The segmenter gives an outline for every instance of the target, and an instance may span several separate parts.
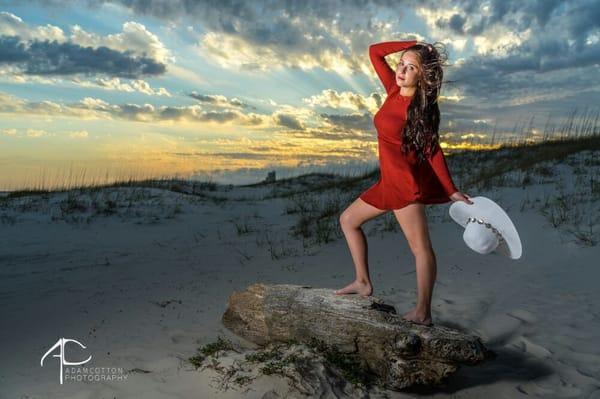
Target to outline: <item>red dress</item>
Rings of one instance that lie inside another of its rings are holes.
[[[383,104],[374,117],[374,123],[377,133],[380,176],[379,180],[359,196],[363,200],[373,206],[382,210],[400,209],[412,202],[418,202],[428,204],[445,203],[452,200],[448,197],[457,191],[450,174],[441,148],[438,144],[432,159],[424,160],[419,166],[416,154],[412,151],[405,155],[401,151],[402,130],[405,124],[408,107],[412,98],[400,96],[400,87],[396,84],[395,72],[385,61],[385,55],[403,50],[413,45],[417,41],[391,41],[370,45],[369,52],[371,61],[387,92],[387,97]]]

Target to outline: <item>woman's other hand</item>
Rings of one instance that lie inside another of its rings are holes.
[[[466,194],[465,194],[458,191],[454,193],[449,197],[454,201],[463,201],[467,203],[468,204],[473,204],[473,203],[469,198],[471,197]]]

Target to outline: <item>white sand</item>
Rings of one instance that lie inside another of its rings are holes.
[[[146,189],[162,198],[163,204],[146,205],[136,200],[129,215],[121,207],[116,215],[93,217],[90,223],[69,223],[51,218],[59,213],[56,203],[67,194],[53,194],[50,199],[38,198],[29,211],[8,208],[0,209],[0,298],[1,318],[0,341],[0,398],[164,398],[212,398],[261,397],[266,391],[285,389],[285,380],[268,376],[255,381],[248,393],[218,390],[210,373],[197,371],[185,361],[201,345],[215,341],[218,335],[233,337],[219,322],[230,293],[258,281],[300,284],[337,289],[349,283],[355,274],[345,239],[303,249],[302,241],[288,234],[298,216],[285,214],[288,199],[259,200],[270,188],[250,188],[206,193],[234,198],[253,196],[254,201],[230,201],[219,204],[178,193]],[[447,387],[430,395],[437,398],[600,398],[600,305],[598,246],[582,246],[562,229],[554,229],[545,217],[534,209],[519,210],[523,200],[541,198],[544,192],[555,193],[552,183],[526,187],[501,187],[491,191],[467,192],[470,196],[483,195],[496,200],[514,220],[523,242],[523,258],[515,261],[496,254],[480,255],[470,250],[462,241],[462,228],[448,218],[448,204],[427,207],[431,234],[438,261],[438,276],[433,299],[433,323],[460,328],[480,335],[486,345],[500,354],[496,359],[479,366],[462,368],[450,379]],[[364,225],[369,241],[369,259],[376,295],[395,305],[399,313],[409,311],[415,304],[416,286],[413,258],[401,231],[383,231],[384,216]],[[83,351],[71,342],[66,355],[71,362],[94,356],[87,367],[122,367],[125,371],[137,368],[150,372],[129,373],[125,381],[59,383],[59,359],[49,356],[41,368],[39,359],[61,336],[79,340],[88,347]],[[277,250],[296,250],[296,254],[272,260],[268,236]],[[233,221],[249,225],[253,231],[238,236]],[[559,165],[566,182],[572,182],[569,165]],[[391,393],[390,397],[415,397],[417,393]],[[27,203],[33,199],[23,197],[13,203]],[[180,203],[182,213],[172,212],[176,203]],[[597,201],[591,204],[590,212],[598,209]],[[587,171],[598,175],[598,166]],[[115,189],[125,193],[131,188]]]

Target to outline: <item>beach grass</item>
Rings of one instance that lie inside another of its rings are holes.
[[[455,184],[465,193],[486,192],[499,187],[519,187],[523,189],[538,185],[554,185],[553,189],[544,191],[542,195],[527,192],[518,210],[534,208],[544,215],[552,227],[563,229],[578,243],[595,246],[598,242],[598,219],[595,205],[600,195],[597,170],[600,165],[600,132],[597,125],[598,117],[591,114],[573,112],[561,127],[551,127],[535,137],[518,131],[517,124],[512,134],[521,136],[498,142],[494,131],[487,149],[453,151],[446,156]],[[181,194],[188,201],[209,201],[222,206],[227,203],[251,200],[247,197],[227,195],[235,186],[228,184],[171,177],[136,179],[132,177],[108,183],[81,184],[87,171],[69,171],[69,178],[54,188],[49,188],[43,180],[32,186],[4,193],[0,197],[0,211],[11,206],[23,212],[45,207],[51,195],[62,194],[53,214],[53,220],[80,223],[91,223],[95,217],[115,215],[145,216],[144,223],[156,223],[163,219],[172,219],[185,211],[181,202],[167,201],[161,193],[172,192]],[[379,168],[350,174],[310,173],[276,180],[236,186],[240,188],[263,190],[259,200],[283,199],[286,213],[295,217],[295,224],[290,230],[291,236],[303,239],[303,246],[323,245],[343,237],[339,222],[340,214],[358,195],[379,178]],[[257,237],[257,245],[267,246],[272,259],[281,259],[298,253],[296,248],[286,246],[283,239],[264,232],[262,238]],[[261,228],[245,219],[231,221],[238,236],[261,232]],[[570,166],[575,178],[568,188],[556,172],[556,165]],[[382,221],[379,232],[398,232],[397,222],[388,215]],[[17,223],[17,217],[7,212],[1,212],[0,223],[11,225]],[[136,208],[140,203],[157,208],[155,212],[145,213]],[[483,143],[472,138],[469,144],[480,149]],[[431,218],[443,218],[427,208]]]

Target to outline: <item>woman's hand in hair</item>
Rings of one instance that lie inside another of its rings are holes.
[[[470,196],[464,193],[459,192],[461,191],[457,191],[451,195],[450,198],[451,199],[454,201],[463,201],[467,203],[468,204],[472,204],[474,203],[470,200]]]

